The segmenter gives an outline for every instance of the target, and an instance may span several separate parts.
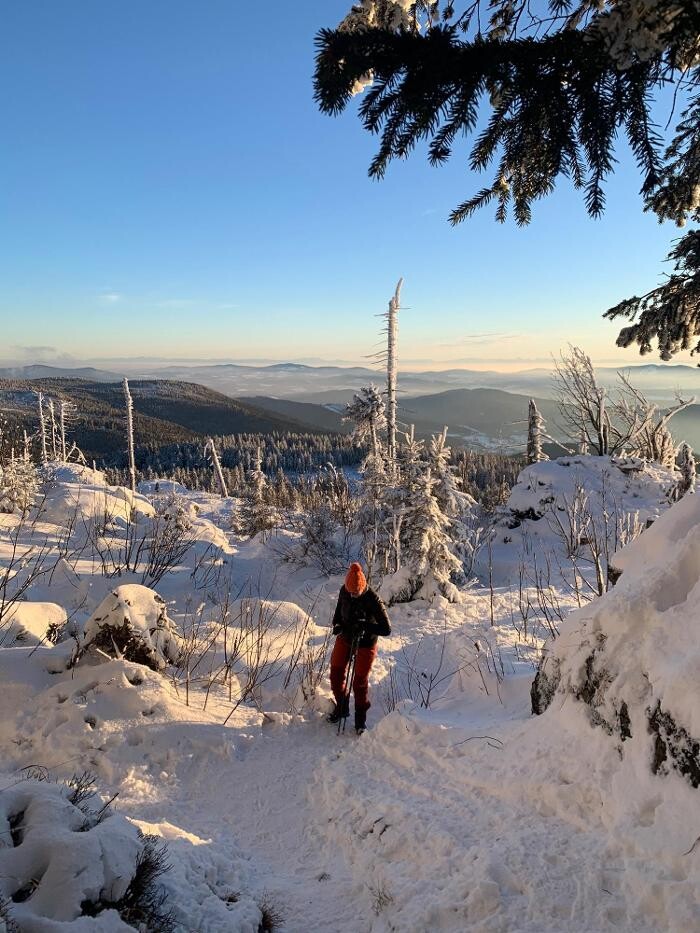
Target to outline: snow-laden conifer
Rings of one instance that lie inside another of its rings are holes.
[[[354,394],[353,399],[345,408],[344,420],[352,421],[355,426],[353,434],[359,441],[370,440],[370,454],[377,460],[381,459],[382,452],[380,436],[380,431],[384,429],[387,423],[384,400],[377,386],[371,384],[366,387],[362,387],[359,392]]]
[[[267,485],[267,478],[262,469],[262,454],[260,444],[256,449],[255,457],[252,469],[249,476],[249,480],[253,498],[256,503],[262,503]]]
[[[446,425],[441,434],[432,436],[427,448],[427,458],[435,483],[435,494],[442,510],[448,518],[453,519],[463,515],[476,505],[474,498],[461,488],[461,483],[450,461],[451,455],[451,449],[447,444],[447,435],[448,429]]]
[[[13,512],[24,513],[32,507],[36,499],[39,485],[39,477],[35,464],[23,458],[12,457],[5,463],[0,465],[0,512],[13,513]]]
[[[484,539],[483,527],[483,518],[480,507],[474,498],[461,488],[462,484],[451,461],[451,450],[447,443],[447,426],[440,435],[434,435],[428,444],[427,459],[435,482],[434,493],[441,510],[448,520],[447,530],[453,551],[460,561],[461,565],[460,569],[465,577],[471,574],[476,553]]]
[[[452,576],[461,572],[463,565],[455,553],[449,533],[450,521],[441,508],[435,490],[437,483],[429,466],[425,465],[416,478],[407,517],[404,525],[405,533],[403,556],[406,568],[410,571],[412,589],[416,595],[429,598],[439,593],[452,599],[456,598],[456,589],[451,581]]]
[[[262,467],[262,453],[260,445],[257,445],[251,469],[248,475],[248,487],[243,497],[243,503],[233,521],[233,526],[239,533],[250,536],[269,529],[274,526],[274,516],[271,508],[267,501],[268,481]]]
[[[375,385],[371,384],[355,394],[352,401],[346,406],[345,419],[354,422],[353,436],[358,442],[369,441],[369,451],[360,468],[363,480],[363,500],[356,517],[356,525],[363,537],[366,559],[371,572],[379,556],[379,552],[383,512],[380,501],[382,492],[387,482],[385,455],[380,433],[386,426],[385,405],[381,392]]]

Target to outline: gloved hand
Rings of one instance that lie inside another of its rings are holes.
[[[367,619],[364,617],[352,621],[350,631],[353,637],[359,637],[362,633],[366,632],[370,624]]]

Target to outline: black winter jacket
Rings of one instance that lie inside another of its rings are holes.
[[[365,633],[358,643],[360,647],[370,648],[376,645],[378,636],[387,636],[391,634],[391,626],[385,606],[377,593],[368,586],[360,596],[354,597],[342,585],[333,619],[333,633],[345,637],[348,641],[352,640],[358,629]]]

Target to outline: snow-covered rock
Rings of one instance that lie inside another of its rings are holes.
[[[615,565],[623,573],[613,590],[567,618],[557,639],[549,643],[533,689],[533,705],[538,712],[549,704],[556,693],[574,699],[590,722],[618,741],[621,756],[635,748],[648,769],[660,775],[675,769],[695,788],[700,787],[700,625],[700,496],[688,496],[672,507],[643,534],[615,557]]]
[[[677,474],[658,465],[633,458],[586,456],[571,456],[529,465],[521,473],[495,528],[491,548],[482,548],[476,566],[482,580],[491,572],[495,582],[506,585],[516,585],[523,574],[530,583],[544,574],[546,585],[557,583],[562,576],[571,578],[572,571],[594,577],[592,541],[598,551],[603,573],[607,573],[606,558],[624,544],[638,535],[669,507],[668,492],[677,482]]]
[[[507,509],[516,520],[541,518],[554,509],[565,510],[573,503],[579,490],[583,490],[589,499],[592,508],[598,511],[605,508],[638,513],[641,522],[656,518],[665,504],[665,494],[677,478],[674,473],[658,465],[639,460],[592,456],[573,456],[531,464],[521,472],[508,500]]]

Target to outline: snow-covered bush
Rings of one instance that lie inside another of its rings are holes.
[[[303,513],[297,526],[299,534],[296,539],[277,548],[282,558],[286,562],[316,569],[326,576],[342,573],[352,560],[352,545],[351,536],[341,526],[328,505],[320,505]]]
[[[154,591],[137,583],[118,587],[103,600],[85,624],[84,633],[76,653],[75,661],[82,659],[90,649],[98,649],[110,657],[121,656],[132,662],[144,664],[154,670],[162,670],[169,664],[176,663],[179,653],[179,640],[174,624],[168,615],[165,601]]]
[[[112,487],[107,484],[104,473],[79,464],[49,464],[50,478],[44,485],[45,494],[41,504],[41,516],[44,521],[64,526],[71,525],[80,526],[94,523],[103,529],[116,521],[127,522],[153,516],[156,512],[146,497],[132,492],[124,487]]]
[[[210,692],[218,686],[229,703],[229,716],[243,703],[273,711],[297,710],[312,702],[327,671],[326,658],[331,631],[330,627],[317,625],[312,616],[295,603],[268,599],[257,595],[220,603],[211,619],[203,615],[185,621],[183,644],[177,672],[185,682],[185,693],[192,703],[193,690],[202,689],[202,703],[206,707]]]
[[[548,643],[532,690],[533,712],[542,712],[557,693],[578,699],[591,724],[601,728],[618,743],[623,756],[629,746],[639,754],[656,775],[677,771],[695,788],[700,787],[700,692],[697,675],[700,665],[700,630],[696,624],[700,611],[700,498],[688,495],[661,516],[649,530],[614,557],[615,566],[621,575],[614,589],[568,617],[558,638]]]
[[[144,836],[134,824],[101,802],[88,775],[83,775],[64,785],[33,777],[2,788],[0,795],[0,894],[3,898],[6,928],[31,931],[54,929],[82,918],[96,918],[91,922],[86,919],[74,929],[98,929],[109,933],[128,933],[136,928],[148,933],[165,933],[173,927],[157,878],[168,868],[164,845],[153,836]],[[45,779],[49,776],[35,769],[33,773]]]
[[[34,645],[39,644],[45,640],[52,641],[51,633],[62,631],[67,623],[67,614],[64,608],[54,603],[46,602],[32,602],[24,600],[19,600],[14,602],[4,615],[0,627],[0,645],[8,647],[14,643],[30,644]]]

